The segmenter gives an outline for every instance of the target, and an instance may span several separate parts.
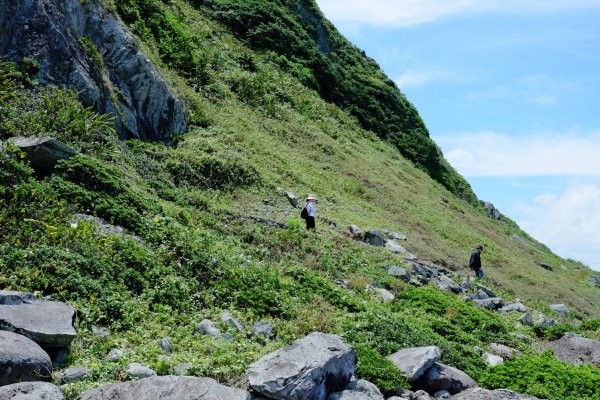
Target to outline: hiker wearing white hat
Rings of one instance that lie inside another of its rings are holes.
[[[312,194],[309,194],[306,199],[306,207],[305,205],[306,213],[306,227],[308,230],[315,229],[315,217],[316,211],[315,203],[317,200],[316,196]]]

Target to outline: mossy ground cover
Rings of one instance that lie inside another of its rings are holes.
[[[365,130],[353,115],[326,101],[265,54],[254,52],[196,7],[181,1],[158,5],[144,19],[157,19],[148,32],[132,26],[145,48],[190,110],[191,130],[171,147],[134,141],[117,142],[106,117],[97,116],[76,102],[71,92],[60,90],[19,90],[3,82],[5,100],[0,105],[0,136],[4,139],[14,135],[51,132],[83,153],[59,164],[51,179],[38,179],[17,149],[6,146],[0,157],[0,287],[34,292],[72,303],[78,310],[76,323],[79,335],[72,348],[68,365],[86,365],[92,369],[91,379],[63,387],[70,399],[92,386],[125,379],[124,368],[128,362],[143,362],[165,375],[180,362],[190,362],[193,375],[214,377],[222,383],[245,387],[243,372],[252,361],[314,330],[340,334],[359,351],[358,376],[371,380],[389,395],[407,385],[384,358],[401,347],[438,344],[444,351],[444,362],[462,369],[487,386],[503,385],[529,393],[538,393],[536,384],[495,380],[473,347],[498,342],[530,351],[531,346],[514,338],[515,321],[481,309],[431,287],[415,288],[385,274],[388,265],[401,265],[403,260],[385,250],[354,241],[342,231],[351,222],[365,229],[386,228],[407,234],[406,247],[421,259],[462,273],[472,247],[482,242],[487,248],[484,259],[488,280],[507,299],[518,297],[542,311],[548,303],[565,302],[576,312],[574,319],[564,321],[587,336],[597,337],[599,328],[593,320],[580,325],[580,320],[599,316],[600,293],[584,283],[588,270],[570,260],[563,260],[544,249],[509,221],[491,221],[481,209],[459,199],[399,153],[397,148]],[[221,310],[229,310],[247,326],[260,319],[273,323],[277,338],[267,342],[239,332],[231,342],[195,335],[195,325],[206,317],[218,322]],[[317,234],[304,231],[298,213],[276,189],[278,185],[301,195],[314,191],[320,198]],[[104,235],[93,223],[72,220],[75,213],[87,213],[119,225],[136,237]],[[201,45],[181,45],[161,37],[163,22],[178,35],[206,38]],[[386,288],[397,296],[392,304],[382,304],[365,285]],[[525,372],[530,362],[540,364],[538,356],[530,354],[499,376]],[[288,229],[269,228],[246,217],[256,215],[286,222]],[[532,340],[548,340],[559,333],[519,328]],[[549,377],[554,382],[577,373],[559,363]],[[105,359],[112,347],[130,349],[117,364]],[[92,325],[108,326],[113,334],[102,340],[92,335]],[[188,72],[181,66],[187,54],[203,68]],[[160,351],[159,340],[170,335],[174,353]],[[536,266],[535,261],[568,267],[550,272]],[[510,238],[515,233],[531,241],[526,247]],[[325,218],[336,223],[337,227],[326,225]]]

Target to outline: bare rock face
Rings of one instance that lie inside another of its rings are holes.
[[[32,167],[36,170],[44,174],[50,174],[59,160],[67,159],[76,154],[76,151],[65,144],[51,137],[46,136],[42,137],[17,137],[9,139],[9,141],[24,152],[31,163]]]
[[[484,389],[478,388],[472,388],[451,397],[452,400],[539,400],[538,398],[524,395],[519,393],[508,390],[501,389],[491,390]]]
[[[427,347],[411,348],[401,350],[387,357],[391,361],[396,365],[409,382],[417,380],[420,377],[435,363],[441,359],[442,355],[442,351],[436,346],[431,346]]]
[[[104,8],[99,1],[59,0],[23,0],[7,2],[0,9],[0,26],[2,30],[0,37],[0,54],[5,56],[9,61],[18,62],[27,57],[38,61],[42,67],[36,76],[41,84],[72,87],[79,92],[81,101],[101,113],[112,113],[116,118],[116,128],[122,138],[133,138],[168,141],[172,134],[185,132],[187,127],[185,111],[181,102],[174,97],[151,63],[143,54],[133,37],[118,18]],[[101,64],[95,55],[100,55]]]
[[[433,393],[441,391],[447,391],[452,395],[470,388],[477,386],[476,382],[464,372],[450,366],[439,363],[436,363],[430,368],[415,382],[414,386],[425,390],[430,393]]]
[[[582,337],[574,333],[566,333],[562,338],[550,343],[549,345],[554,351],[555,356],[567,363],[575,365],[586,364],[591,364],[600,367],[600,341],[595,340]]]
[[[62,393],[58,387],[52,384],[44,382],[23,382],[0,387],[0,400],[63,400],[63,396]]]
[[[47,353],[38,345],[29,339],[16,333],[0,331],[0,386],[29,381],[49,380],[52,368],[52,363]]]
[[[168,400],[250,400],[250,394],[244,390],[231,388],[220,384],[213,379],[207,378],[164,376],[152,377],[135,381],[103,386],[88,391],[80,396],[80,400],[153,400],[157,399]]]

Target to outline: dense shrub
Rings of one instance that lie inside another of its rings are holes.
[[[173,176],[176,184],[179,186],[193,186],[205,189],[230,190],[239,187],[245,187],[260,183],[260,178],[258,173],[253,167],[244,165],[239,161],[232,159],[219,159],[211,156],[197,157],[192,156],[190,157],[180,157],[170,159],[167,164],[167,168]]]
[[[407,389],[409,386],[401,373],[393,363],[370,347],[363,344],[355,346],[358,357],[357,368],[356,372],[359,378],[364,379],[374,384],[385,394],[389,396],[400,393],[402,389]]]
[[[0,144],[0,185],[7,186],[11,186],[26,180],[29,177],[33,175],[33,169],[26,164],[24,160],[23,155],[18,149],[8,143]]]

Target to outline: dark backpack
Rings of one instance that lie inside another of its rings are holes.
[[[301,212],[300,217],[305,220],[308,218],[308,212],[306,207],[304,207]]]

